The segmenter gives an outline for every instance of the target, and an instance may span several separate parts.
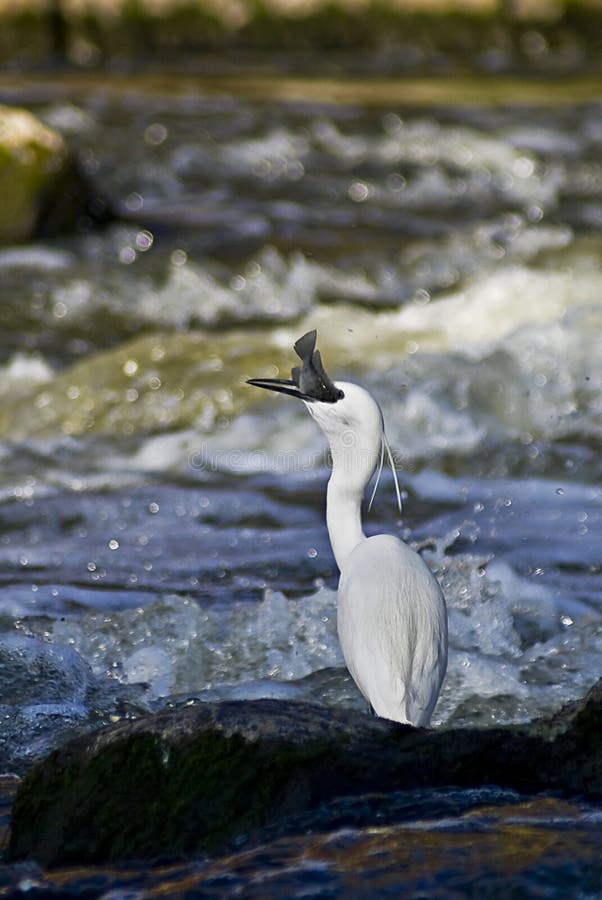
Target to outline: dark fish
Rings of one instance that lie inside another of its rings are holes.
[[[249,384],[282,393],[308,401],[317,401],[329,403],[335,403],[344,396],[343,391],[337,388],[327,374],[321,360],[320,352],[315,349],[317,334],[316,330],[312,330],[298,339],[294,345],[294,350],[302,361],[302,365],[294,367],[291,372],[292,379],[271,379],[263,378],[247,380]]]

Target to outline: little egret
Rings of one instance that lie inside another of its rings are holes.
[[[362,528],[361,505],[366,487],[378,465],[380,474],[386,449],[395,475],[395,471],[385,436],[381,408],[366,390],[353,383],[330,381],[316,349],[316,330],[302,336],[293,346],[303,365],[292,369],[292,379],[255,378],[247,383],[301,399],[328,439],[332,460],[332,471],[327,490],[326,517],[331,546],[340,572],[337,621],[338,633],[345,662],[357,686],[377,716],[417,726],[428,726],[445,676],[447,661],[447,618],[445,601],[439,584],[420,556],[394,535],[382,534],[366,538]]]

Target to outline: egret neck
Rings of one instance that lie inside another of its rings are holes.
[[[336,477],[336,469],[333,462],[333,473],[328,483],[326,505],[326,520],[331,546],[339,571],[342,571],[346,559],[357,544],[365,538],[361,520],[361,506],[363,491],[350,491],[348,486],[344,484],[342,479]]]
[[[366,392],[354,385],[342,382],[335,382],[335,387],[343,393],[344,399],[339,401],[341,412],[333,416],[333,405],[304,401],[309,412],[322,428],[329,442],[332,460],[332,472],[327,491],[326,514],[328,531],[332,548],[339,570],[342,571],[345,561],[352,550],[365,536],[362,528],[361,507],[365,489],[378,463],[382,450],[383,432],[382,415],[379,407]],[[350,411],[345,412],[345,406],[353,404]]]

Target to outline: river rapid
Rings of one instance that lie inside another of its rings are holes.
[[[107,226],[0,251],[0,771],[23,774],[34,761],[82,729],[189,699],[281,697],[363,708],[363,701],[345,670],[336,636],[336,571],[323,518],[328,459],[322,436],[300,403],[246,386],[248,376],[288,376],[296,338],[313,327],[329,374],[366,385],[381,405],[404,496],[400,517],[390,472],[383,475],[372,510],[364,515],[367,534],[388,529],[418,547],[442,583],[449,609],[450,661],[433,725],[484,725],[527,721],[584,694],[599,676],[602,645],[602,352],[602,95],[556,103],[552,85],[526,103],[495,91],[467,104],[461,90],[439,105],[403,92],[335,101],[319,83],[284,99],[231,86],[166,76],[159,80],[63,79],[0,84],[0,101],[25,103],[65,136],[115,215]],[[274,848],[269,865],[261,856],[230,863],[239,893],[255,877],[263,887],[244,896],[335,896],[355,855],[364,860],[366,897],[399,891],[399,861],[374,862],[397,847],[399,823],[380,835],[360,823],[356,830]],[[554,864],[570,896],[595,896],[595,858],[602,831],[599,809],[568,807],[554,814],[563,850],[525,862],[525,896],[547,884],[555,897]],[[491,795],[443,803],[427,816],[421,803],[396,815],[413,834],[466,831],[467,808],[499,801]],[[525,813],[517,797],[502,797],[521,828],[545,828],[546,813]],[[215,896],[230,896],[216,864],[193,883],[217,878]],[[2,883],[15,885],[23,873],[6,868]],[[431,891],[453,889],[442,874]]]

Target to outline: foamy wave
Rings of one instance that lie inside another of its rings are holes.
[[[239,602],[226,606],[215,604],[207,605],[182,597],[168,596],[138,608],[105,613],[89,613],[78,619],[55,621],[52,627],[52,640],[72,646],[85,658],[97,674],[110,674],[128,683],[136,681],[147,681],[154,696],[199,692],[224,684],[267,678],[283,681],[298,679],[318,669],[341,664],[342,659],[336,636],[335,593],[322,589],[315,594],[301,600],[290,600],[280,593],[267,590],[261,603]]]

